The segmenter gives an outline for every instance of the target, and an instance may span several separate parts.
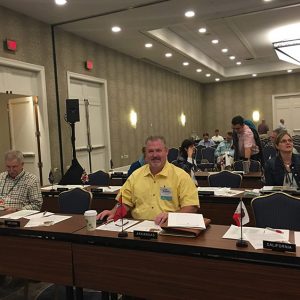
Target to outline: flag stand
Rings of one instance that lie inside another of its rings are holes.
[[[243,222],[242,217],[243,219],[242,215],[243,216],[242,202],[240,200],[240,224],[241,232],[240,230],[241,234],[240,239],[239,238],[236,242],[236,246],[241,248],[245,248],[248,247],[248,243],[247,241],[243,239],[242,228],[243,230]]]
[[[121,224],[122,228],[121,232],[118,233],[118,237],[123,237],[121,238],[125,237],[128,237],[128,235],[127,231],[124,231],[123,228],[123,216],[122,219],[122,226]]]

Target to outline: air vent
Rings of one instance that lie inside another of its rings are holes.
[[[142,59],[141,57],[141,60],[147,63],[151,64],[155,66],[166,70],[173,73],[180,74],[180,72],[176,70],[165,66],[158,63],[147,58],[143,57]]]

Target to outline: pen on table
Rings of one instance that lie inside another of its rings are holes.
[[[284,233],[282,230],[270,228],[271,227],[266,227],[267,230],[282,234]]]

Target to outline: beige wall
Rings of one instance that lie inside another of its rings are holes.
[[[222,134],[231,129],[231,121],[232,117],[239,114],[248,119],[252,119],[252,114],[253,110],[260,110],[261,119],[265,119],[267,124],[272,128],[273,117],[272,112],[272,95],[287,93],[300,92],[300,76],[299,72],[294,74],[280,75],[274,76],[241,80],[232,81],[220,83],[208,84],[204,85],[203,96],[203,111],[205,111],[205,119],[203,123],[203,130],[205,130],[212,134],[215,128],[219,128]]]
[[[145,139],[150,134],[160,134],[165,136],[170,146],[177,146],[184,138],[189,137],[193,131],[200,132],[201,122],[198,117],[202,112],[201,108],[202,94],[202,86],[198,83],[179,76],[140,61],[110,49],[101,46],[60,30],[56,30],[56,45],[58,68],[59,97],[60,103],[62,126],[64,162],[67,166],[71,161],[70,131],[63,119],[65,112],[65,99],[68,98],[67,91],[67,71],[98,77],[107,80],[111,139],[112,158],[115,166],[126,165],[137,159]],[[17,40],[18,44],[18,51],[13,54],[0,49],[0,56],[45,66],[46,72],[49,121],[52,163],[52,167],[59,167],[59,151],[56,104],[52,55],[51,32],[50,26],[0,7],[0,32],[2,41],[7,37]],[[131,128],[128,121],[129,113],[133,107],[138,113],[139,122],[136,129]],[[94,60],[94,68],[91,72],[84,69],[84,62],[88,59]],[[187,123],[185,127],[179,125],[178,118],[182,111],[187,115]],[[129,154],[128,159],[121,159],[121,154]]]

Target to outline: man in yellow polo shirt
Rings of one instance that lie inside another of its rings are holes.
[[[196,187],[191,178],[186,172],[170,163],[167,160],[168,149],[164,138],[160,136],[152,136],[147,138],[145,145],[146,147],[146,159],[148,163],[135,171],[127,180],[117,196],[117,201],[122,194],[122,201],[125,205],[128,212],[130,209],[133,219],[141,219],[154,220],[156,224],[160,225],[166,221],[168,217],[168,212],[175,212],[196,213],[199,206],[199,201]],[[98,218],[103,219],[105,216],[109,220],[114,217],[117,207],[115,207],[111,210],[105,210],[98,215]]]

